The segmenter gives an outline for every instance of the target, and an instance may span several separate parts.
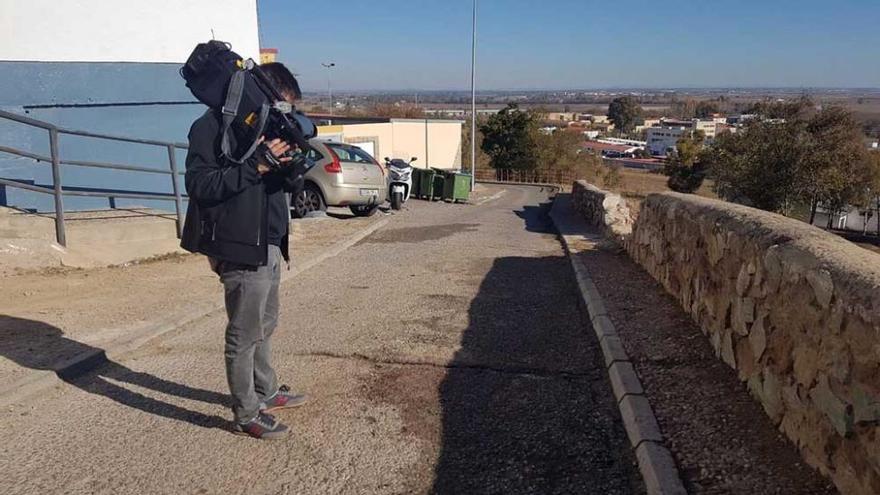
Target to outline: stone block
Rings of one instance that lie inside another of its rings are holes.
[[[624,362],[629,361],[629,359],[618,336],[608,336],[601,338],[600,343],[604,358],[606,368],[615,362]]]
[[[749,265],[743,265],[740,270],[736,282],[736,289],[737,295],[742,297],[748,292],[751,282],[751,276],[749,272]]]
[[[817,384],[810,392],[810,397],[815,407],[824,414],[835,430],[841,436],[845,436],[850,434],[853,429],[853,415],[852,406],[837,396],[831,388],[827,375],[821,374],[817,380]]]
[[[608,337],[618,337],[615,326],[608,316],[600,315],[592,320],[593,327],[598,339],[602,339]]]
[[[609,368],[609,376],[615,397],[619,402],[625,395],[643,395],[643,390],[640,382],[631,363],[627,362],[615,362]]]
[[[682,483],[673,459],[668,449],[654,442],[643,442],[636,450],[636,456],[648,495],[686,495],[687,493]]]
[[[766,348],[767,342],[767,336],[764,324],[765,317],[760,317],[751,325],[748,340],[752,348],[752,353],[756,361],[760,361]]]
[[[853,418],[856,423],[862,425],[868,424],[873,425],[880,424],[880,397],[863,386],[859,385],[853,387],[852,396]],[[880,457],[876,460],[880,463]]]
[[[818,350],[808,344],[802,344],[794,349],[793,356],[793,365],[794,377],[798,383],[807,388],[811,388],[819,370]]]
[[[722,360],[732,368],[736,369],[737,367],[733,341],[733,333],[730,329],[726,329],[721,336],[721,344],[720,353]]]
[[[815,299],[821,308],[828,308],[830,304],[833,295],[834,287],[833,281],[830,273],[823,268],[818,270],[812,270],[806,273],[806,278],[808,282],[813,289]]]
[[[774,373],[769,372],[765,369],[763,374],[762,401],[762,405],[765,411],[774,423],[778,424],[784,411],[784,405],[782,401],[782,385],[778,377]]]
[[[631,395],[627,395],[620,401],[619,406],[621,416],[631,444],[635,447],[645,441],[662,442],[662,435],[654,414],[647,399],[643,396]]]

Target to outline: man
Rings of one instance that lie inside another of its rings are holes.
[[[225,337],[225,356],[227,379],[232,397],[236,432],[262,439],[280,439],[290,430],[269,413],[276,410],[301,405],[306,401],[306,396],[290,392],[287,386],[278,386],[276,374],[270,362],[271,337],[277,324],[279,305],[278,291],[282,261],[289,262],[288,245],[289,209],[284,192],[294,192],[302,177],[291,177],[291,158],[284,154],[291,149],[289,144],[278,139],[263,143],[280,165],[277,171],[272,170],[265,155],[260,150],[242,164],[237,164],[223,157],[220,149],[222,122],[220,112],[212,109],[195,121],[190,130],[185,182],[190,199],[181,244],[184,249],[205,254],[223,283],[228,321]],[[260,66],[288,102],[293,103],[302,96],[299,86],[293,75],[281,63],[269,63]]]

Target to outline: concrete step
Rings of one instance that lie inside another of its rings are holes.
[[[71,212],[65,215],[67,247],[62,247],[55,242],[55,228],[54,215],[23,212],[7,208],[0,208],[0,264],[5,270],[42,268],[60,265],[85,268],[122,264],[136,260],[181,251],[177,237],[176,216],[166,212],[140,208]]]

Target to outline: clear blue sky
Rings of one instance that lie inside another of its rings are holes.
[[[791,87],[880,87],[880,0],[651,0],[647,1],[549,0],[479,0],[477,87],[483,89],[553,89],[557,88],[786,86]],[[306,92],[326,90],[326,74],[320,62],[334,61],[333,86],[342,89],[468,89],[470,84],[471,0],[333,0],[323,1],[259,0],[263,46],[280,48],[280,59],[296,71]]]

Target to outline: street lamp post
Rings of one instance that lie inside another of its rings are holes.
[[[477,0],[473,0],[472,27],[472,61],[471,82],[472,102],[471,109],[472,113],[471,124],[471,191],[475,190],[475,169],[476,153],[475,149],[476,127],[475,87],[476,44],[476,22]]]
[[[329,110],[331,117],[333,114],[334,109],[332,93],[331,74],[331,69],[337,65],[332,62],[328,63],[321,63],[322,66],[327,69],[327,80],[328,90]]]

